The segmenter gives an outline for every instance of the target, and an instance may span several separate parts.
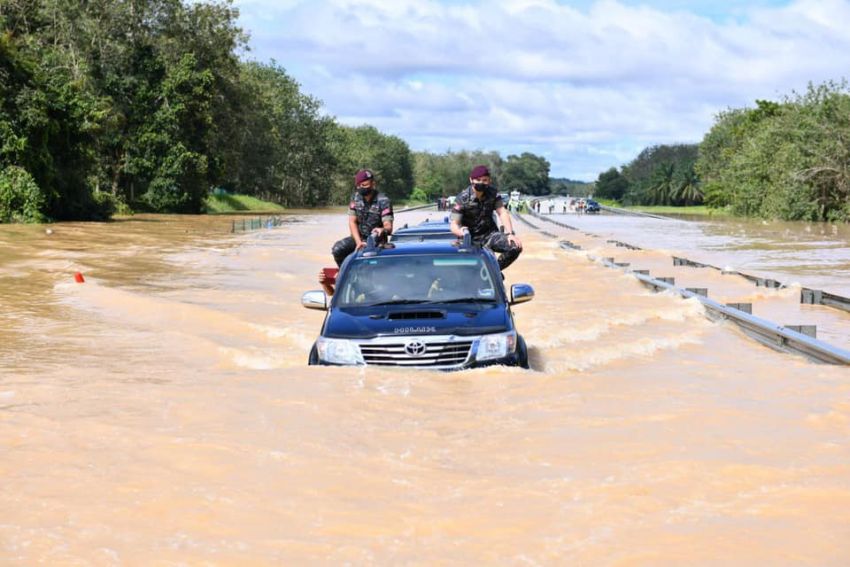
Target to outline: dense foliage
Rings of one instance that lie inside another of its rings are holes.
[[[780,103],[758,100],[756,108],[731,110],[721,113],[701,144],[696,170],[703,180],[708,204],[714,206],[728,206],[734,212],[745,215],[794,220],[850,220],[850,96],[846,83],[827,83],[819,86],[810,86],[805,94],[789,97]]]
[[[595,194],[595,183],[569,179],[565,178],[550,178],[550,183],[551,193],[559,195],[567,195],[575,197],[589,197]]]
[[[565,180],[554,180],[549,177],[550,163],[543,157],[527,152],[517,155],[510,155],[504,160],[498,152],[467,151],[449,152],[438,154],[426,152],[417,152],[413,155],[416,196],[421,200],[432,200],[437,197],[455,195],[468,185],[469,173],[475,165],[483,164],[489,168],[494,186],[505,192],[516,190],[529,195],[546,195],[557,192],[567,193],[582,184]]]
[[[475,165],[483,164],[489,168],[492,174],[494,184],[501,187],[501,174],[503,163],[501,156],[494,152],[487,153],[478,151],[474,152],[463,151],[459,152],[449,152],[438,154],[426,152],[414,152],[413,157],[413,168],[417,197],[421,200],[432,200],[439,197],[447,197],[456,195],[468,185],[468,177],[471,170]]]
[[[292,207],[346,203],[351,194],[353,173],[364,166],[374,170],[381,190],[396,199],[413,198],[429,199],[456,194],[466,185],[469,169],[481,162],[491,167],[497,187],[538,195],[570,190],[570,183],[551,184],[548,160],[527,152],[502,159],[498,152],[412,153],[405,141],[368,126],[345,127],[321,112],[321,102],[305,94],[281,66],[247,61],[239,56],[247,49],[247,37],[236,24],[238,14],[229,0],[1,0],[0,5],[0,222],[107,218],[116,210],[198,213],[211,190],[219,188]]]
[[[601,173],[596,183],[596,195],[630,204],[655,205],[687,205],[704,203],[713,208],[726,208],[736,214],[789,220],[850,221],[850,91],[846,82],[829,82],[818,86],[810,85],[805,94],[796,94],[778,102],[757,100],[755,108],[731,109],[718,114],[715,123],[699,145],[654,146],[644,149],[630,164]]]
[[[600,198],[621,201],[625,196],[629,188],[629,180],[616,168],[613,167],[608,170],[600,174],[595,184],[595,196]]]
[[[698,149],[697,145],[677,144],[675,145],[657,145],[646,148],[634,159],[619,170],[612,168],[600,174],[596,183],[596,197],[615,199],[627,204],[652,205],[689,205],[700,204],[704,198],[699,180],[694,170]]]
[[[220,187],[290,206],[311,206],[345,202],[350,195],[354,170],[367,166],[374,170],[383,190],[394,196],[406,196],[413,187],[413,166],[409,147],[397,137],[385,135],[370,127],[347,128],[320,113],[320,102],[302,93],[297,83],[278,65],[246,62],[238,56],[246,47],[246,36],[236,25],[237,13],[228,0],[199,2],[178,0],[3,0],[0,4],[0,218],[1,222],[107,218],[116,206],[163,212],[199,212],[211,188]]]

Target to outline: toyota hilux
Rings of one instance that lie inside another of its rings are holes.
[[[372,245],[349,256],[340,268],[333,295],[329,297],[324,291],[309,291],[302,295],[302,305],[327,312],[318,338],[310,352],[308,363],[312,365],[352,365],[408,367],[452,370],[497,364],[528,368],[528,353],[524,338],[517,332],[511,306],[533,299],[534,291],[529,284],[514,284],[506,291],[496,258],[489,250],[472,246],[468,240],[464,243],[441,240],[417,242],[400,242],[383,247]]]

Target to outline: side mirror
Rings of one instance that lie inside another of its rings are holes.
[[[314,290],[303,293],[301,301],[304,308],[322,310],[326,311],[328,308],[328,298],[324,291],[318,290]]]
[[[533,287],[528,284],[514,284],[511,286],[510,297],[510,304],[513,305],[530,301],[534,297],[535,293]]]

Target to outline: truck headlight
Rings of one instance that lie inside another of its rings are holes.
[[[501,358],[516,351],[517,336],[515,331],[506,333],[485,335],[480,338],[476,354],[476,360],[481,361]]]
[[[357,365],[364,364],[360,351],[356,344],[349,340],[343,339],[332,339],[320,337],[317,341],[317,348],[319,359],[325,362],[333,364],[350,365]]]

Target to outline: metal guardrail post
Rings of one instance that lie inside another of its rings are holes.
[[[752,315],[752,303],[726,303],[725,305],[730,308],[739,310],[743,312]]]
[[[785,327],[754,316],[742,309],[730,307],[664,281],[671,278],[654,278],[630,272],[643,283],[656,289],[662,289],[673,291],[686,298],[695,297],[701,302],[709,314],[725,319],[730,319],[737,324],[749,335],[766,345],[779,350],[803,355],[816,361],[833,364],[850,365],[850,352],[820,341],[806,333],[816,333],[815,326],[807,325]],[[751,312],[751,304],[737,304],[741,306],[749,306]],[[617,267],[612,263],[605,263],[610,267]]]
[[[785,329],[786,328],[805,335],[816,339],[817,331],[816,325],[785,325]]]

